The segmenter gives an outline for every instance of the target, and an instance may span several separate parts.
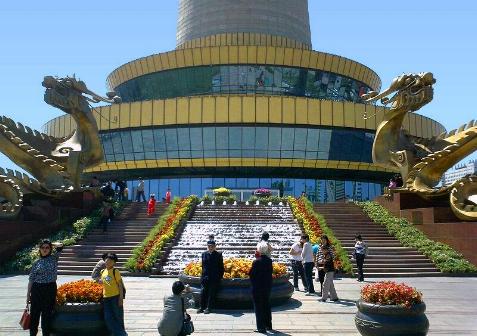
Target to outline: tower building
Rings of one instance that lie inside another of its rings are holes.
[[[139,177],[145,178],[146,192],[164,195],[169,186],[175,196],[194,194],[202,195],[205,189],[223,186],[230,188],[269,188],[280,184],[285,194],[299,196],[304,190],[327,190],[333,184],[334,197],[315,197],[322,200],[340,198],[353,193],[355,182],[360,182],[362,199],[371,199],[380,194],[393,172],[372,164],[371,151],[375,132],[385,113],[385,107],[362,104],[361,95],[371,90],[380,90],[380,77],[366,66],[347,58],[312,49],[307,0],[180,0],[176,49],[136,59],[117,68],[107,78],[107,85],[121,96],[123,103],[100,107],[96,116],[105,155],[104,162],[87,172],[101,179],[123,179],[128,181],[129,190],[133,191]],[[432,119],[413,113],[407,115],[404,123],[410,134],[419,137],[430,137],[444,132],[444,127]],[[76,127],[69,115],[63,115],[48,122],[44,127],[45,134],[64,137]],[[365,120],[363,113],[374,116]]]

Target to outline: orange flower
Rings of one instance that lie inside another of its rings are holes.
[[[85,303],[92,302],[96,303],[101,301],[102,295],[103,290],[102,285],[90,280],[83,280],[78,281],[70,282],[64,284],[59,287],[57,291],[56,301],[58,305],[63,305],[66,303]]]
[[[224,279],[237,278],[249,278],[249,273],[252,266],[252,260],[244,258],[225,258],[224,261]],[[195,262],[191,262],[186,266],[184,270],[184,274],[196,277],[200,277],[202,270],[200,261]],[[273,263],[273,279],[287,274],[287,270],[286,265],[278,263]]]

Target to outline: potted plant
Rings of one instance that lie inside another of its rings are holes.
[[[214,189],[213,192],[215,196],[229,196],[231,194],[231,190],[224,187],[219,187],[221,188]]]
[[[261,188],[254,191],[254,195],[258,197],[267,197],[271,196],[271,191],[269,189],[263,188]]]
[[[108,333],[103,315],[102,294],[102,285],[90,280],[81,280],[66,283],[60,286],[57,291],[56,303],[52,326],[55,335],[108,335]]]
[[[429,324],[428,320],[425,314],[426,305],[422,300],[422,294],[414,288],[404,284],[400,284],[390,281],[383,281],[364,286],[361,291],[361,298],[357,303],[358,311],[355,317],[355,323],[358,330],[363,336],[423,336],[427,335]]]

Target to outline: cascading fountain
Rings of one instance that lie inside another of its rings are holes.
[[[288,252],[292,244],[300,238],[301,231],[292,214],[289,206],[223,205],[206,205],[197,207],[192,218],[187,223],[178,243],[173,247],[162,269],[163,274],[179,274],[189,262],[199,260],[202,252],[206,250],[209,233],[213,234],[217,245],[217,249],[223,253],[224,258],[234,257],[247,258],[253,259],[256,246],[260,239],[262,232],[267,231],[270,235],[270,242],[274,249],[272,256],[273,261],[288,264],[290,259]]]

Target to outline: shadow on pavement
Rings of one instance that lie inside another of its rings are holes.
[[[334,304],[344,306],[356,306],[356,302],[355,300],[341,299],[340,300],[336,302],[331,302]]]
[[[272,308],[272,312],[284,311],[293,310],[298,308],[302,306],[302,302],[296,299],[292,298],[290,298],[288,302],[285,304],[279,306],[273,307]]]

